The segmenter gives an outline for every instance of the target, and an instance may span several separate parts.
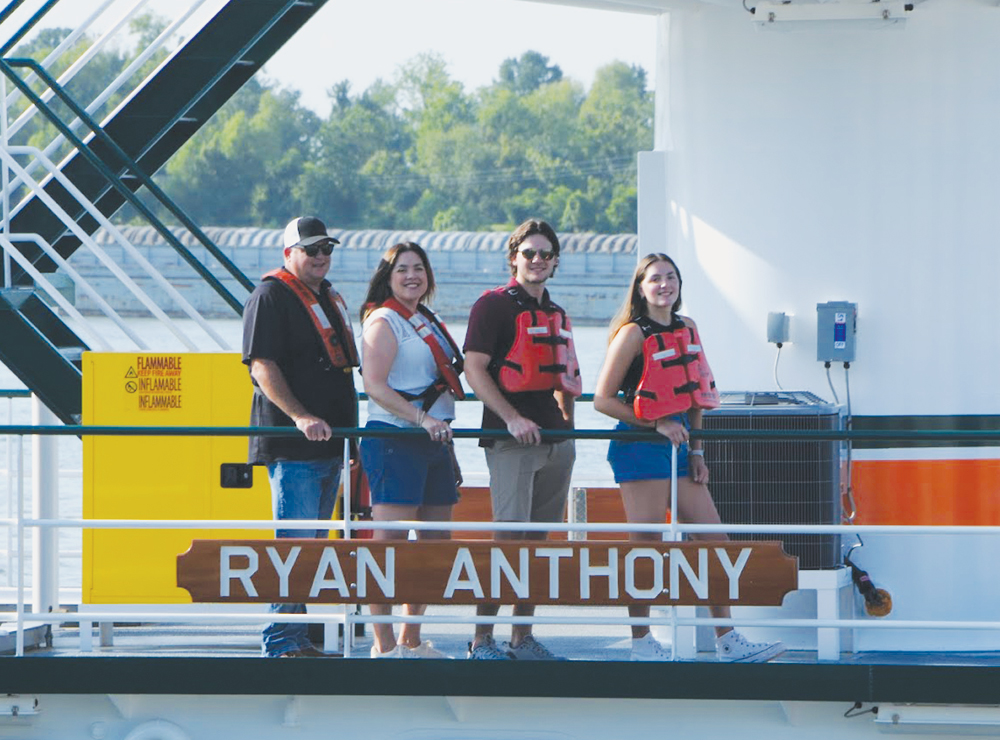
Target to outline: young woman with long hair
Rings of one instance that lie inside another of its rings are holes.
[[[595,409],[618,420],[617,429],[653,429],[663,438],[657,442],[611,440],[608,454],[629,523],[664,523],[670,502],[671,446],[677,444],[678,510],[673,513],[679,522],[717,524],[721,521],[708,487],[709,474],[700,440],[690,441],[689,429],[701,429],[702,409],[715,387],[701,388],[695,383],[677,383],[654,367],[658,364],[648,360],[643,346],[669,347],[672,341],[686,346],[688,337],[697,338],[696,324],[691,319],[677,314],[681,307],[681,273],[672,259],[663,253],[646,255],[639,263],[622,308],[612,321],[607,355],[595,390]],[[777,656],[784,649],[781,643],[753,643],[728,626],[716,628],[718,658],[723,661],[762,662]],[[632,626],[632,661],[669,660],[669,654],[652,635],[648,626]],[[726,541],[725,533],[693,534],[693,538],[706,541]],[[629,606],[630,617],[649,617],[649,606]],[[660,539],[658,533],[631,533],[634,542]],[[688,386],[689,398],[675,404],[675,388]],[[729,618],[728,606],[711,607],[714,617]],[[691,408],[685,412],[662,412],[691,400]],[[647,339],[653,335],[660,338],[647,346]],[[699,357],[705,374],[704,354]],[[671,372],[690,372],[682,367]]]

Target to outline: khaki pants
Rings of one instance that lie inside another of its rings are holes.
[[[490,477],[491,496],[494,521],[509,522],[559,522],[564,520],[565,505],[570,485],[573,465],[575,461],[575,445],[573,440],[535,445],[523,445],[511,439],[498,441],[492,447],[485,450]]]

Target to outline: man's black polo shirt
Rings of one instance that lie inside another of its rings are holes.
[[[292,392],[308,411],[335,427],[353,427],[358,424],[357,397],[352,374],[331,365],[305,307],[289,289],[275,280],[265,280],[250,296],[244,309],[243,324],[243,362],[249,366],[252,359],[272,360],[279,366]],[[323,442],[310,441],[301,435],[295,437],[250,437],[249,463],[266,464],[279,460],[306,460],[342,456],[344,439],[336,438]],[[250,422],[252,426],[294,426],[294,422],[257,388],[255,383]],[[338,324],[337,308],[330,303],[326,288],[330,284],[324,281],[318,301],[332,323]]]

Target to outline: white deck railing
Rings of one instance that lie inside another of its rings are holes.
[[[181,519],[159,520],[45,518],[25,516],[24,483],[16,485],[15,509],[0,524],[14,534],[12,546],[17,562],[15,610],[0,613],[0,617],[17,623],[17,656],[23,655],[25,623],[81,623],[81,648],[89,649],[92,623],[132,622],[206,624],[262,624],[270,619],[261,609],[226,607],[225,613],[212,612],[211,605],[124,607],[105,605],[74,613],[57,614],[27,610],[25,540],[26,531],[62,528],[87,529],[275,529],[275,519]],[[459,521],[443,522],[403,521],[391,522],[351,521],[349,476],[345,476],[343,499],[347,507],[342,520],[281,520],[282,529],[313,528],[339,530],[348,538],[353,530],[436,531],[463,531],[486,532],[506,531],[583,532],[660,532],[666,540],[677,540],[684,534],[721,532],[740,534],[897,534],[1000,535],[1000,526],[755,524],[683,524],[672,520],[669,524],[591,523],[504,523]],[[668,608],[668,615],[634,619],[613,615],[505,617],[489,617],[492,623],[505,624],[614,625],[663,625],[672,629],[672,650],[678,645],[677,630],[682,627],[737,625],[756,627],[811,628],[820,630],[881,629],[1000,630],[1000,620],[855,619],[851,618],[770,618],[764,619],[681,616],[676,608]],[[362,623],[475,624],[477,617],[470,613],[428,616],[374,616],[357,613],[352,603],[338,612],[323,612],[300,615],[282,614],[281,621],[343,625],[345,656],[351,656],[351,624]],[[672,497],[671,510],[676,512],[677,478],[671,481]],[[23,461],[23,434],[18,434],[17,457]],[[345,465],[350,462],[345,441]]]

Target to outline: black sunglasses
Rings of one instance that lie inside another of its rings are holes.
[[[317,256],[317,254],[321,252],[325,257],[331,255],[335,245],[331,242],[325,242],[321,243],[316,243],[305,246],[297,245],[293,248],[302,249],[308,257],[312,258]]]
[[[546,262],[551,261],[556,255],[554,251],[548,250],[538,250],[531,248],[527,248],[519,251],[519,253],[529,262],[533,260],[536,256],[540,256]]]

